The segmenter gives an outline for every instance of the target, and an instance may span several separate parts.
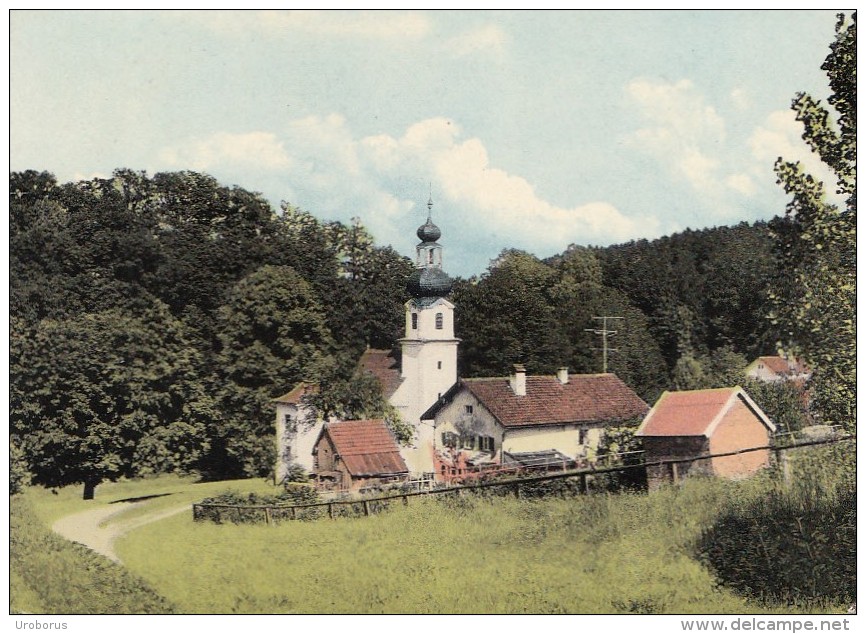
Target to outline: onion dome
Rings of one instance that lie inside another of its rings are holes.
[[[410,295],[415,298],[437,298],[446,296],[450,292],[453,283],[451,278],[440,268],[433,267],[416,269],[410,276],[407,282],[407,290]]]
[[[419,227],[416,233],[419,239],[423,242],[436,242],[441,236],[441,230],[434,224],[428,215],[427,222]]]

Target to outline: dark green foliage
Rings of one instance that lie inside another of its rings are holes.
[[[337,367],[321,378],[319,391],[304,397],[306,404],[311,406],[318,416],[325,419],[333,416],[340,420],[348,420],[383,419],[400,444],[410,444],[414,436],[414,428],[403,420],[398,411],[384,397],[381,386],[377,378],[357,367],[348,379],[344,378],[346,370]]]
[[[750,359],[763,353],[775,338],[765,317],[768,311],[767,291],[774,274],[773,240],[765,222],[751,225],[747,223],[698,231],[689,230],[653,241],[641,240],[594,250],[601,264],[604,284],[620,291],[648,318],[648,329],[657,343],[671,372],[684,354],[704,355],[727,345]]]
[[[225,305],[218,311],[221,349],[217,359],[219,421],[216,433],[215,453],[209,457],[209,468],[218,469],[222,475],[249,476],[266,475],[274,461],[273,397],[302,380],[315,381],[326,373],[332,361],[335,344],[327,327],[323,309],[309,284],[290,267],[266,265],[243,279],[229,292]]]
[[[84,482],[86,496],[103,480],[160,472],[181,471],[194,468],[207,444],[203,426],[212,413],[210,402],[196,381],[197,357],[182,326],[158,300],[134,317],[115,309],[61,321],[43,320],[34,327],[14,332],[11,339],[11,432],[27,456],[35,481],[52,487]]]
[[[315,488],[307,484],[287,483],[282,492],[276,495],[267,495],[251,493],[245,495],[234,491],[228,491],[200,501],[204,505],[225,505],[229,508],[218,507],[214,508],[202,507],[197,511],[196,520],[207,520],[218,524],[229,522],[236,524],[247,523],[264,523],[267,516],[261,507],[270,506],[270,517],[273,522],[287,519],[314,520],[323,517],[323,511],[319,507],[299,509],[292,515],[289,507],[301,505],[315,504],[321,501]]]
[[[723,582],[744,595],[770,602],[782,602],[795,605],[818,600],[843,603],[854,602],[856,594],[856,493],[854,461],[850,447],[838,445],[827,448],[807,448],[790,451],[792,481],[762,497],[745,502],[731,502],[698,544],[701,556]]]
[[[9,478],[9,488],[10,496],[19,493],[31,482],[31,475],[29,471],[26,456],[22,450],[14,440],[10,438],[10,448],[9,465],[10,469]]]
[[[666,384],[667,375],[658,346],[650,335],[646,316],[632,305],[626,294],[602,284],[602,271],[595,253],[589,249],[573,246],[563,254],[544,262],[524,252],[505,250],[481,278],[467,281],[457,280],[451,298],[457,306],[456,319],[457,335],[462,338],[459,363],[461,376],[492,376],[510,374],[513,363],[523,363],[532,374],[553,374],[560,366],[567,366],[573,373],[596,373],[602,371],[601,353],[592,350],[600,345],[599,337],[586,330],[600,327],[594,317],[607,315],[625,318],[616,322],[617,334],[610,344],[619,350],[610,356],[608,370],[615,373],[647,400],[655,398]]]
[[[805,387],[792,381],[785,381],[767,382],[749,379],[740,384],[777,427],[779,433],[799,431],[810,423],[805,403]]]
[[[131,574],[124,568],[78,544],[69,542],[52,533],[41,524],[27,501],[19,495],[10,500],[10,573],[14,581],[10,594],[10,611],[55,614],[169,614],[175,611],[174,607],[144,582]]]
[[[597,454],[597,462],[604,467],[610,467],[630,465],[641,465],[644,461],[642,452],[643,448],[642,441],[634,435],[639,425],[639,421],[635,421],[633,425],[605,429],[605,433],[600,442]],[[627,470],[603,474],[593,477],[593,483],[597,489],[609,491],[636,490],[645,491],[647,485],[645,468],[636,468]]]

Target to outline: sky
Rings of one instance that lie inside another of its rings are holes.
[[[602,246],[681,231],[769,218],[784,212],[787,200],[772,171],[777,156],[800,161],[823,178],[826,174],[802,141],[789,104],[799,90],[827,99],[827,79],[820,69],[834,35],[835,11],[248,11],[14,11],[10,12],[10,170],[48,170],[62,182],[108,176],[116,167],[156,172],[188,170],[210,173],[222,183],[261,193],[278,210],[282,200],[329,221],[359,218],[378,242],[414,258],[415,231],[426,219],[428,197],[433,196],[433,220],[441,227],[446,272],[465,277],[482,273],[504,248],[519,248],[546,258],[574,244]]]

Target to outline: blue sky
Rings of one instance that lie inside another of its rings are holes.
[[[329,220],[359,217],[379,241],[411,256],[431,185],[435,220],[442,229],[446,271],[463,276],[481,273],[504,247],[522,248],[543,257],[562,251],[571,243],[602,245],[668,234],[678,230],[769,218],[784,211],[786,199],[771,170],[776,156],[802,160],[818,172],[789,109],[791,98],[802,89],[824,100],[828,90],[820,68],[833,37],[834,11],[690,11],[178,12],[12,12],[10,19],[10,168],[48,170],[64,181],[109,174],[118,166],[155,172],[190,169],[210,173],[223,183],[261,192],[277,209],[282,199]]]

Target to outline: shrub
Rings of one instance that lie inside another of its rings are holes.
[[[767,601],[778,601],[794,604],[813,601],[852,602],[856,593],[856,489],[853,478],[854,474],[853,456],[849,447],[840,444],[835,446],[795,450],[791,458],[791,482],[780,484],[763,496],[740,503],[731,502],[711,527],[704,532],[699,544],[700,556],[722,581],[743,595]]]
[[[208,520],[218,524],[226,520],[236,524],[247,523],[261,523],[266,521],[266,516],[261,506],[272,506],[271,519],[278,520],[290,518],[307,520],[316,519],[323,514],[320,508],[297,509],[293,516],[289,508],[293,506],[319,503],[320,499],[316,490],[310,485],[298,483],[286,483],[282,492],[276,495],[266,495],[254,493],[242,494],[236,491],[226,491],[215,496],[203,499],[200,504],[205,505],[227,505],[235,508],[215,508],[206,506],[200,507],[196,516],[196,520]]]

